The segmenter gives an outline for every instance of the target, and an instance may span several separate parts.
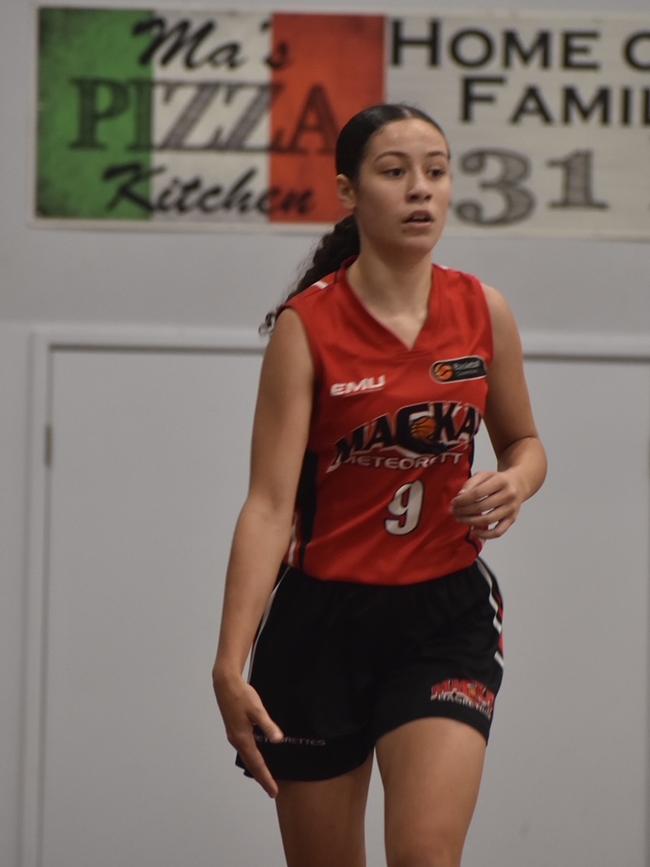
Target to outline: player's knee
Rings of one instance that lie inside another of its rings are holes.
[[[411,841],[404,841],[391,852],[387,852],[387,867],[460,867],[460,859],[461,853],[451,841],[446,841],[442,839],[426,843],[418,843]]]
[[[352,830],[327,834],[311,828],[296,834],[286,833],[282,834],[284,851],[287,867],[356,867],[366,867],[365,843],[363,829]]]

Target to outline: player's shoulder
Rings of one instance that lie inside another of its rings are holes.
[[[507,347],[515,348],[517,352],[521,352],[521,340],[517,323],[515,316],[504,294],[489,284],[481,283],[482,289],[491,320],[495,355]]]
[[[437,264],[433,267],[439,270],[442,278],[456,290],[464,288],[469,293],[479,293],[485,300],[492,315],[500,316],[508,313],[510,309],[507,301],[503,293],[474,274],[469,272]]]
[[[453,290],[464,290],[469,293],[475,292],[480,289],[482,282],[475,274],[439,263],[434,263],[434,271],[435,279],[441,284],[447,286]]]
[[[481,286],[494,326],[502,325],[506,326],[514,322],[514,316],[510,306],[504,294],[493,286],[482,282]]]
[[[306,288],[289,297],[280,308],[271,341],[283,348],[290,345],[298,363],[308,357],[313,370],[320,372],[322,368],[322,347],[336,332],[334,306],[331,302],[332,297],[331,293],[336,284],[336,271],[318,280]]]
[[[336,284],[336,271],[318,280],[306,288],[294,295],[288,298],[284,306],[299,313],[303,311],[307,312],[322,308],[330,302],[332,297],[332,291]]]

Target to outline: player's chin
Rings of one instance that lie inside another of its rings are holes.
[[[410,236],[406,233],[395,239],[394,243],[395,247],[406,252],[413,253],[424,254],[433,250],[439,238],[439,233],[431,231],[418,236],[412,235]]]
[[[400,224],[399,231],[400,238],[405,242],[414,244],[419,243],[425,245],[432,245],[436,243],[441,236],[444,226],[444,222],[436,218],[429,222],[404,222]]]

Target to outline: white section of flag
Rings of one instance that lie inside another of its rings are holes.
[[[180,13],[157,9],[156,14],[164,18],[168,29],[189,21],[191,34],[197,34],[209,21],[215,25],[213,31],[204,37],[192,54],[198,68],[187,68],[184,51],[178,52],[170,63],[162,63],[166,49],[159,50],[152,65],[152,77],[157,82],[168,82],[154,87],[152,105],[152,139],[158,146],[170,138],[182,139],[181,149],[154,151],[152,165],[165,167],[165,172],[155,176],[152,185],[152,200],[172,206],[167,213],[156,211],[153,220],[265,223],[268,218],[254,206],[260,195],[269,188],[269,158],[266,151],[270,134],[270,110],[260,112],[245,137],[245,152],[225,153],[219,150],[214,140],[226,141],[251,113],[252,104],[261,97],[260,85],[271,84],[270,67],[264,62],[271,50],[270,13],[260,14],[219,12],[211,16],[201,13]],[[230,68],[228,46],[242,46],[234,56],[236,68]],[[223,206],[228,199],[232,207]]]

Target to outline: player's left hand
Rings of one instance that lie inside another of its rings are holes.
[[[517,483],[516,473],[507,471],[480,472],[471,477],[451,502],[451,511],[456,520],[470,526],[472,536],[483,540],[501,537],[514,523],[518,515],[524,497]]]

